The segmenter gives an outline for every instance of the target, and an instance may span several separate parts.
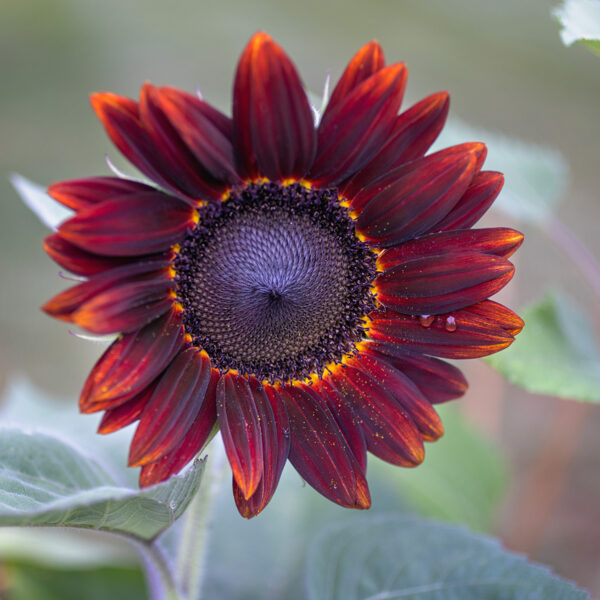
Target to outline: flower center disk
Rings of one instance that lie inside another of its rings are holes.
[[[198,225],[182,243],[174,262],[177,286],[177,299],[183,308],[184,324],[194,346],[206,350],[215,367],[223,371],[232,370],[274,383],[305,379],[315,374],[320,375],[329,363],[339,362],[365,334],[365,316],[376,307],[371,285],[376,274],[374,253],[356,237],[352,220],[340,202],[335,189],[313,189],[297,183],[282,185],[267,182],[249,184],[233,190],[222,204],[210,204],[200,209]]]

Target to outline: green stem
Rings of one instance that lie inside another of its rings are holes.
[[[178,592],[172,569],[157,543],[139,543],[138,547],[144,561],[150,600],[188,600]]]
[[[206,485],[202,485],[185,512],[183,528],[180,539],[175,574],[175,580],[187,600],[200,600],[206,559],[206,554],[212,510],[215,497],[220,488],[224,475],[226,462],[224,451],[219,438],[212,442],[211,448],[212,452],[207,465],[210,475],[210,480],[206,481]]]

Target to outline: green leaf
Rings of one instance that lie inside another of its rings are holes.
[[[530,563],[523,557],[504,551],[496,540],[471,533],[464,528],[410,517],[365,518],[361,523],[332,527],[317,539],[309,555],[307,570],[307,590],[309,600],[394,600],[398,599],[449,600],[523,599],[532,600],[583,600],[590,596],[572,584],[553,575],[548,568]]]
[[[600,54],[600,0],[566,0],[563,4],[555,8],[552,12],[562,26],[560,34],[563,42],[567,47],[576,42],[582,43],[595,53]]]
[[[20,196],[23,201],[38,217],[43,224],[52,229],[57,229],[60,223],[74,214],[72,211],[58,203],[47,194],[45,188],[36,184],[24,177],[18,174],[11,174],[10,179],[13,186]]]
[[[482,141],[486,143],[488,150],[485,166],[486,170],[501,171],[505,176],[505,183],[502,191],[494,204],[494,208],[501,210],[516,220],[532,223],[542,222],[549,218],[557,206],[566,186],[568,175],[568,168],[565,160],[558,151],[504,136],[487,130],[472,127],[457,119],[453,119],[447,124],[435,145],[435,149],[470,141]]]
[[[555,293],[547,295],[543,300],[522,310],[521,315],[527,325],[509,348],[484,360],[514,384],[531,392],[590,402],[600,402],[600,350],[592,332],[591,320],[567,297]]]
[[[172,524],[184,511],[199,487],[204,467],[204,461],[198,461],[184,474],[142,491],[118,486],[112,476],[96,461],[60,439],[40,432],[26,433],[17,429],[3,429],[0,434],[0,526],[33,525],[79,527],[119,533],[142,540],[150,541]]]
[[[144,600],[148,597],[143,574],[139,568],[112,567],[77,569],[51,569],[37,565],[24,563],[11,563],[2,565],[7,581],[6,598],[12,600],[82,600],[107,600]]]
[[[486,531],[490,528],[507,483],[507,469],[506,462],[499,449],[466,424],[455,406],[440,406],[438,410],[444,424],[445,435],[434,444],[426,444],[426,460],[416,469],[401,469],[374,459],[369,465],[375,469],[374,475],[380,476],[380,472],[385,472],[387,481],[393,484],[410,508],[422,515],[466,524],[475,529]]]
[[[97,429],[102,416],[100,413],[84,414],[79,413],[76,399],[55,396],[40,388],[23,375],[12,376],[7,382],[0,403],[0,422],[5,425],[19,429],[40,429],[51,432],[61,438],[66,439],[80,448],[85,448],[88,455],[102,457],[102,462],[121,484],[136,488],[138,474],[136,470],[126,467],[128,448],[135,428],[134,424],[109,435],[97,435]]]

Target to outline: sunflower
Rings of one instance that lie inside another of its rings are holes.
[[[367,451],[392,464],[413,468],[424,460],[424,442],[438,439],[444,430],[433,405],[461,396],[468,386],[460,370],[443,360],[482,357],[507,347],[524,325],[519,316],[488,298],[508,283],[515,269],[507,259],[519,246],[523,235],[507,228],[470,229],[497,197],[504,179],[500,173],[481,170],[487,152],[483,143],[466,143],[424,156],[444,125],[449,102],[447,93],[435,93],[399,114],[406,78],[405,64],[385,65],[381,47],[374,41],[361,48],[344,71],[317,123],[294,64],[268,34],[254,34],[240,58],[234,83],[232,119],[197,97],[170,87],[143,86],[139,102],[109,93],[95,93],[90,101],[114,144],[152,183],[109,177],[95,177],[54,183],[48,194],[76,212],[45,240],[45,250],[58,264],[85,280],[58,295],[42,307],[48,314],[97,334],[119,334],[91,371],[80,397],[81,412],[105,411],[98,432],[107,434],[139,420],[130,449],[129,466],[141,466],[140,486],[152,485],[181,470],[220,429],[233,477],[233,492],[239,512],[247,518],[258,515],[272,498],[287,459],[310,485],[330,500],[345,507],[368,508]]]

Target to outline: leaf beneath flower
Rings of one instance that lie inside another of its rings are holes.
[[[554,576],[548,568],[531,563],[524,557],[505,551],[495,539],[470,533],[464,528],[411,517],[366,518],[359,523],[336,526],[323,533],[316,541],[309,555],[307,574],[307,590],[309,600],[475,600],[499,598],[558,600],[583,600],[590,597],[586,592],[578,589],[572,583]]]
[[[198,461],[184,474],[142,491],[118,486],[112,476],[95,460],[69,444],[48,434],[37,432],[27,433],[18,429],[7,428],[0,431],[0,526],[31,525],[78,527],[119,533],[145,541],[151,540],[172,524],[183,512],[197,491],[203,474],[204,462]]]
[[[521,313],[526,325],[513,344],[505,350],[484,360],[514,384],[531,392],[587,402],[600,402],[600,347],[594,337],[590,319],[567,297],[556,293],[548,295],[541,301],[523,309]]]

